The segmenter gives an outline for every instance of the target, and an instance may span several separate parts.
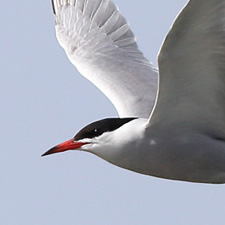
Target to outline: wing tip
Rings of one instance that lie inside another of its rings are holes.
[[[52,8],[54,15],[56,15],[56,11],[55,7],[54,0],[51,0]]]

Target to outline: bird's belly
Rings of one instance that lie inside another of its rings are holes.
[[[137,150],[133,151],[129,148],[129,154],[125,153],[124,157],[120,157],[120,161],[119,166],[139,173],[170,179],[194,182],[207,183],[225,183],[225,142],[201,135],[196,135],[193,137],[167,138],[158,140],[156,139],[149,142],[148,148],[146,148],[146,144]]]

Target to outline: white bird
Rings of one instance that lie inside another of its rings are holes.
[[[189,0],[175,21],[163,44],[158,57],[159,71],[159,84],[157,84],[158,72],[139,50],[136,43],[135,38],[126,21],[112,1],[108,0],[52,0],[56,24],[56,35],[61,46],[65,49],[67,56],[80,73],[96,85],[110,100],[117,110],[120,118],[111,118],[98,121],[87,126],[77,133],[74,138],[52,148],[43,155],[75,149],[90,152],[120,167],[147,175],[176,180],[205,183],[225,183],[225,0]]]

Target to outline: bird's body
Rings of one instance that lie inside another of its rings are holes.
[[[97,86],[111,101],[115,106],[121,118],[106,119],[92,123],[81,130],[74,138],[47,151],[44,155],[74,149],[90,152],[118,166],[140,173],[169,179],[207,183],[225,183],[225,32],[225,0],[190,0],[179,15],[165,40],[159,55],[159,85],[157,93],[157,81],[158,73],[138,49],[134,36],[127,23],[111,0],[53,0],[53,7],[56,19],[56,31],[59,42],[66,52],[71,61],[83,75]]]
[[[209,136],[197,133],[189,132],[181,132],[181,129],[161,128],[154,126],[148,127],[148,120],[143,118],[139,118],[131,121],[116,129],[113,133],[107,132],[98,138],[97,136],[90,145],[84,145],[82,150],[90,152],[120,167],[144,174],[171,179],[196,182],[223,183],[225,180],[225,154],[224,150],[225,146],[224,142]],[[84,142],[89,142],[89,139],[83,139]]]

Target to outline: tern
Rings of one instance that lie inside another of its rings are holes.
[[[73,138],[54,147],[41,156],[70,150],[79,150],[92,153],[113,164],[123,168],[143,174],[167,179],[203,183],[225,183],[225,0],[189,0],[177,17],[164,41],[158,56],[158,69],[154,68],[138,48],[135,37],[128,24],[115,4],[110,0],[52,0],[53,10],[55,17],[56,36],[60,44],[64,49],[69,59],[81,74],[93,83],[106,95],[115,107],[120,118],[108,118],[91,123],[79,131]]]

